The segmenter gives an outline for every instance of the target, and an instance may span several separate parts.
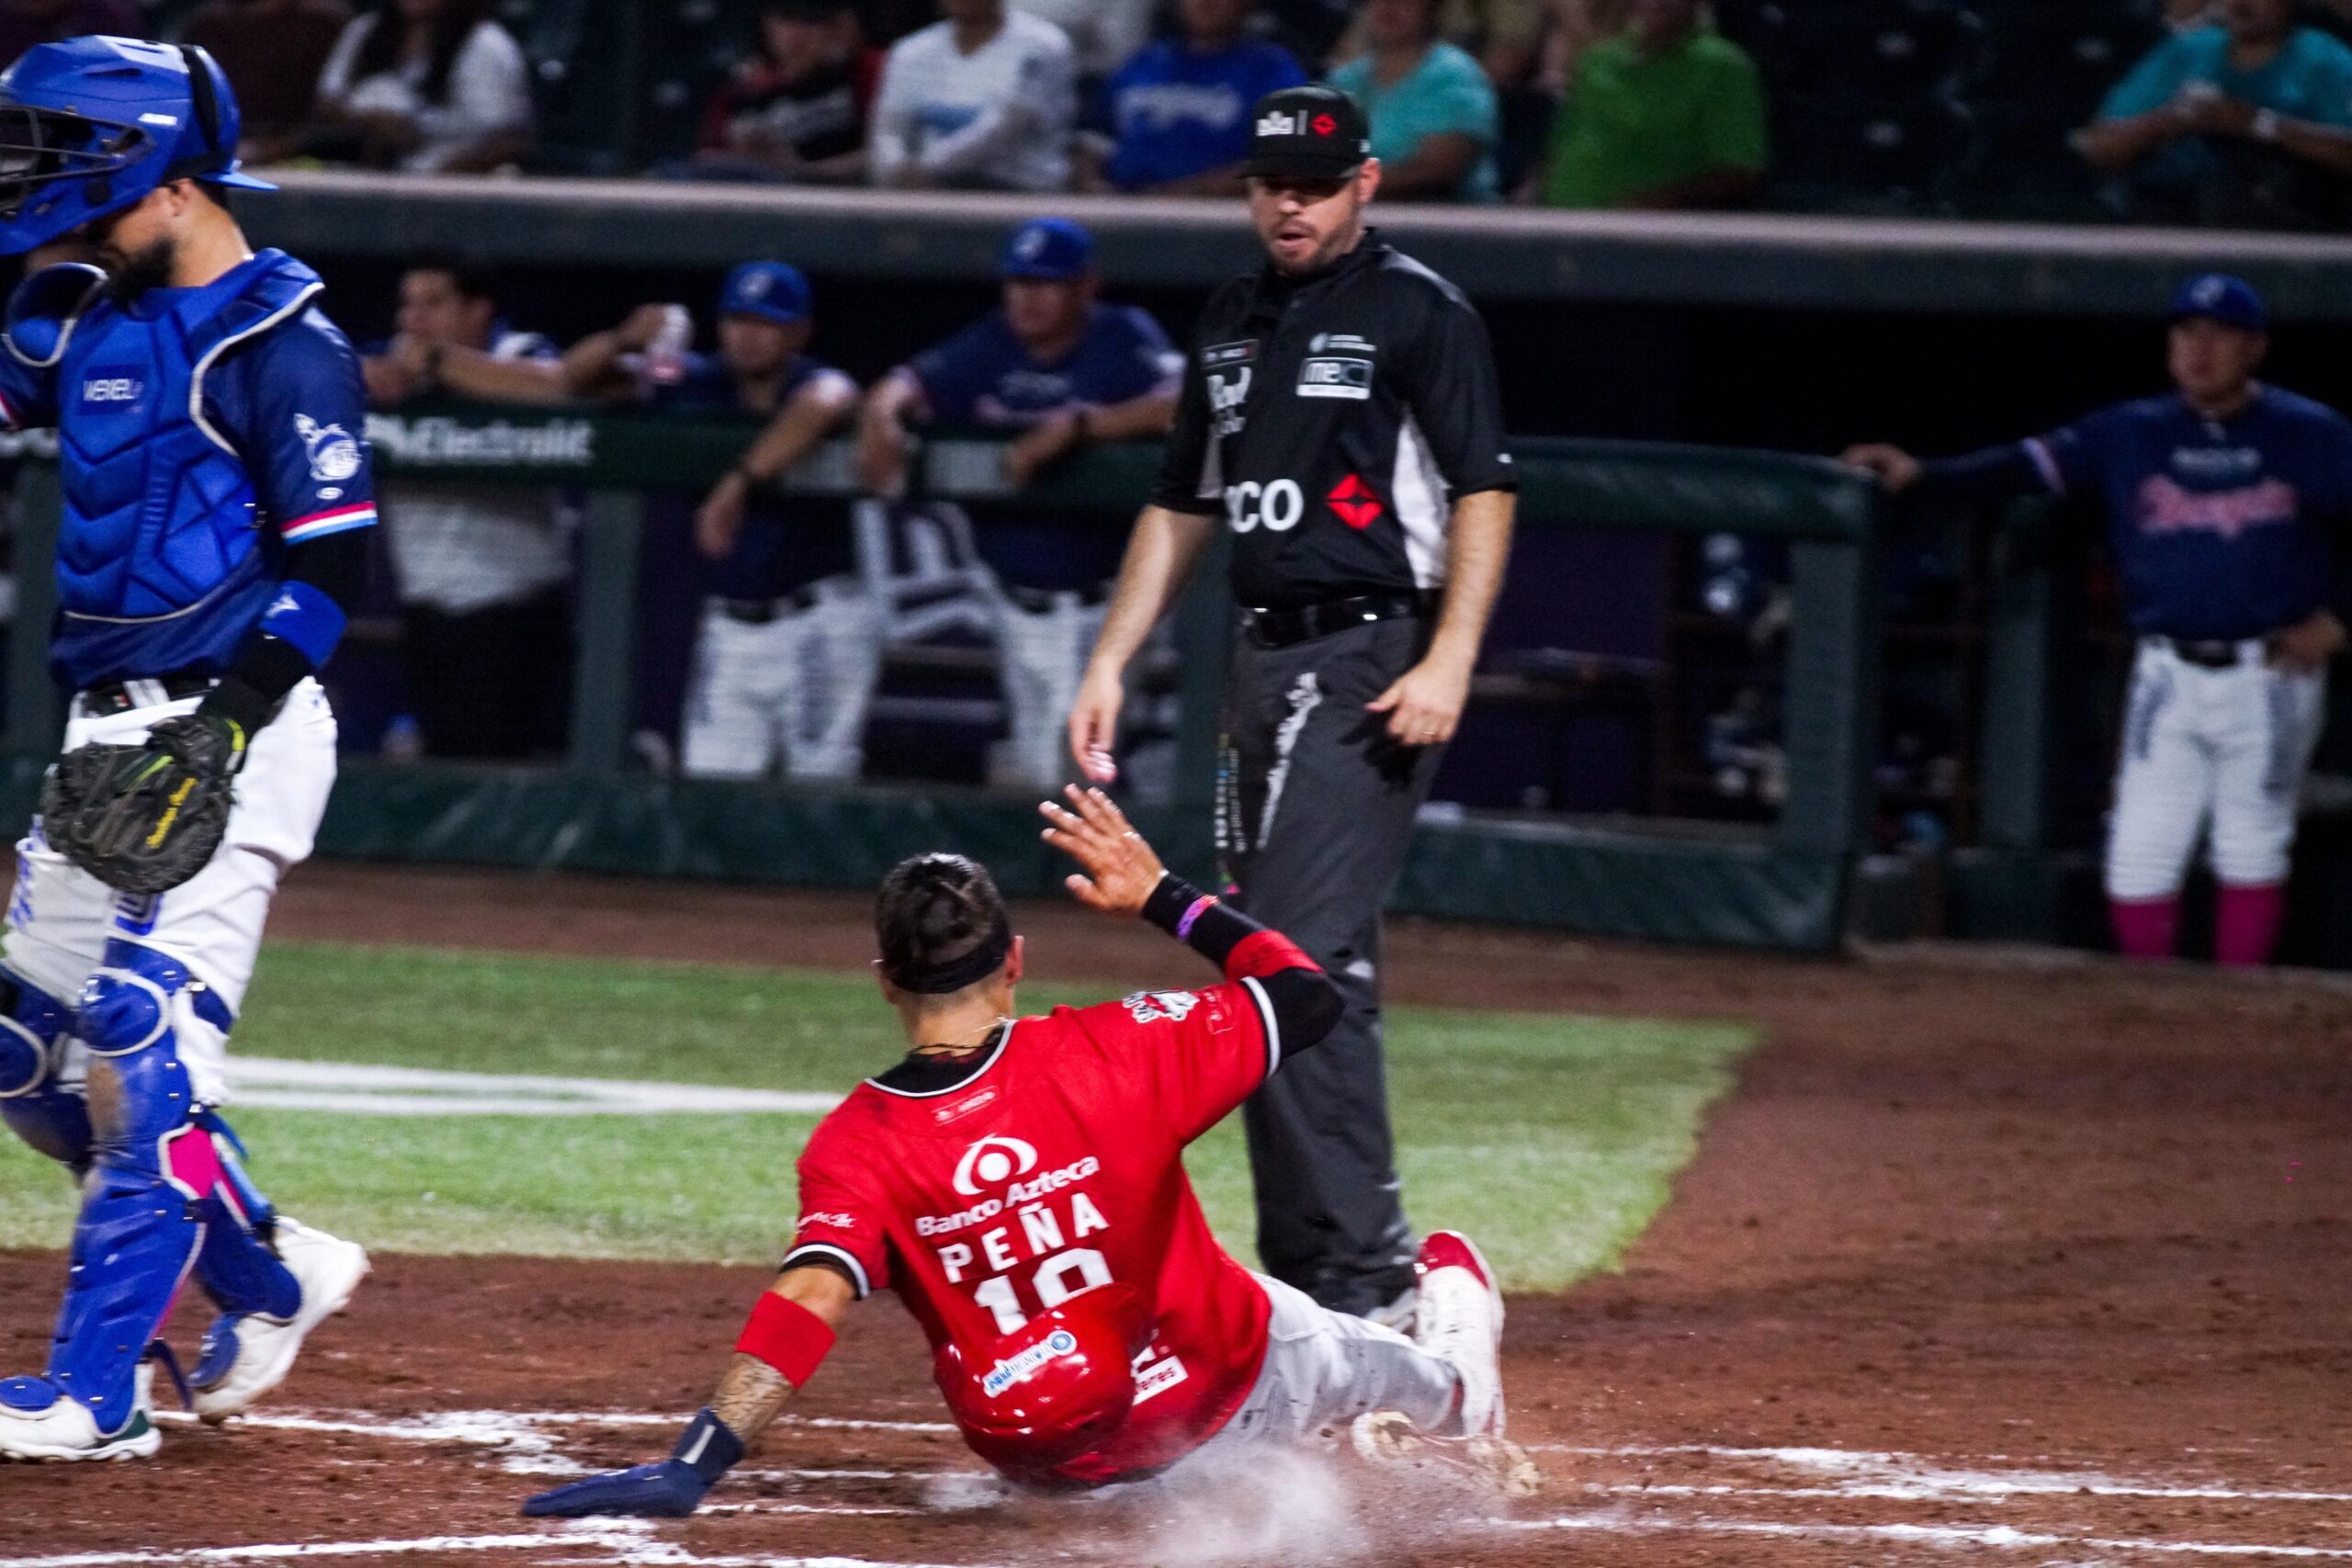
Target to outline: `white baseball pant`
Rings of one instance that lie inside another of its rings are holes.
[[[1272,1303],[1267,1354],[1259,1377],[1245,1403],[1221,1430],[1183,1461],[1213,1461],[1255,1444],[1295,1444],[1373,1411],[1398,1410],[1424,1431],[1442,1430],[1453,1413],[1459,1377],[1451,1366],[1397,1332],[1359,1317],[1329,1311],[1294,1287],[1266,1276],[1254,1275]]]
[[[2325,675],[2272,668],[2259,638],[2240,644],[2235,664],[2212,670],[2184,660],[2160,638],[2142,641],[2133,666],[2105,862],[2105,891],[2113,899],[2136,902],[2177,895],[2201,832],[2206,836],[2211,869],[2225,886],[2267,886],[2286,881],[2301,784],[2324,720]]]
[[[1107,603],[1090,604],[1078,592],[1054,592],[1045,608],[1032,610],[1001,595],[995,606],[1001,685],[1006,704],[1009,734],[991,773],[994,782],[1049,790],[1074,775],[1067,740],[1067,726],[1085,670],[1107,615]]]
[[[306,679],[290,693],[279,715],[252,739],[222,843],[212,861],[185,885],[150,899],[122,895],[74,865],[43,840],[39,821],[17,847],[17,872],[0,961],[34,986],[71,1005],[112,938],[124,938],[175,958],[236,1013],[253,974],[271,899],[285,872],[310,855],[336,773],[336,724],[326,697],[315,681]],[[228,1100],[224,1034],[195,1014],[187,990],[173,998],[178,1051],[197,1099],[213,1106]],[[63,746],[136,743],[156,723],[194,711],[202,699],[193,696],[94,718],[84,714],[77,698]],[[85,1081],[88,1054],[75,1040],[67,1045],[58,1081],[73,1089]]]
[[[883,637],[879,617],[858,579],[843,577],[821,581],[807,608],[782,606],[774,620],[759,625],[734,618],[715,602],[705,613],[683,729],[682,767],[690,777],[755,778],[765,775],[780,760],[786,777],[812,781],[854,781],[863,766],[863,731],[880,667]]]

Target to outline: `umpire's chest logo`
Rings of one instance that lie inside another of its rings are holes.
[[[1353,355],[1317,355],[1303,359],[1295,389],[1297,397],[1364,400],[1370,399],[1374,375],[1374,365],[1371,359]]]

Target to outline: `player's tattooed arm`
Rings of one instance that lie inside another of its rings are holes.
[[[780,1415],[796,1391],[778,1371],[754,1357],[740,1352],[735,1353],[709,1404],[713,1414],[746,1445]]]
[[[796,1392],[795,1377],[803,1384],[831,1347],[832,1336],[856,1298],[855,1288],[845,1273],[829,1260],[796,1264],[783,1270],[768,1294],[781,1300],[767,1306],[789,1305],[786,1313],[759,1312],[726,1371],[710,1403],[711,1412],[746,1446],[780,1414]]]

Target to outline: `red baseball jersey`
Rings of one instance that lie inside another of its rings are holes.
[[[894,1287],[936,1348],[952,1341],[972,1354],[1081,1290],[1116,1280],[1133,1286],[1156,1310],[1155,1339],[1136,1361],[1137,1402],[1111,1443],[1058,1469],[1062,1478],[1092,1484],[1170,1464],[1216,1433],[1247,1396],[1263,1362],[1270,1305],[1261,1285],[1214,1240],[1182,1163],[1182,1150],[1253,1093],[1280,1060],[1279,1030],[1261,987],[1247,978],[1193,992],[1156,992],[1014,1022],[977,1072],[953,1089],[913,1095],[869,1079],[818,1126],[798,1163],[801,1211],[788,1267],[821,1257],[846,1266],[861,1293]]]

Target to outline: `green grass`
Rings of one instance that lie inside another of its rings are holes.
[[[426,1067],[843,1091],[900,1050],[894,1021],[861,975],[277,942],[266,953],[237,1034],[243,1054]],[[233,1113],[256,1177],[288,1212],[387,1250],[745,1260],[772,1259],[788,1239],[795,1208],[792,1164],[814,1118],[790,1115],[378,1118],[257,1109]],[[1391,1088],[1409,1213],[1417,1224],[1470,1231],[1513,1287],[1543,1290],[1611,1265],[1664,1202],[1674,1173],[1692,1153],[1698,1122],[1751,1036],[1731,1026],[1398,1008],[1389,1014]],[[11,1139],[0,1139],[0,1247],[61,1246],[70,1224],[73,1193],[56,1169]],[[1213,1223],[1240,1257],[1250,1259],[1248,1174],[1237,1117],[1195,1145],[1188,1160]],[[1102,999],[1102,991],[1023,990],[1024,1008]]]

